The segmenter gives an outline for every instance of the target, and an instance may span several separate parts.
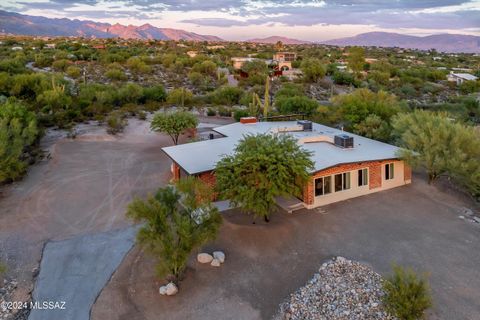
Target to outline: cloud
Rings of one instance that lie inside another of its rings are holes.
[[[117,18],[153,21],[160,19],[165,13],[175,17],[177,23],[206,27],[217,27],[225,28],[247,26],[257,26],[270,24],[290,26],[337,25],[365,25],[384,28],[454,29],[458,30],[467,29],[479,30],[480,0],[397,0],[393,1],[377,0],[188,0],[39,0],[26,1],[3,0],[0,7],[11,9],[15,7],[17,12],[27,12],[31,14],[37,12],[55,12],[66,17],[82,16],[88,19],[113,19]]]

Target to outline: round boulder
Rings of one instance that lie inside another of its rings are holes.
[[[214,259],[220,260],[219,261],[220,263],[224,263],[225,259],[225,255],[224,252],[220,251],[217,251],[213,252],[213,255]]]
[[[178,293],[178,289],[176,285],[174,283],[170,282],[166,287],[166,295],[170,296],[174,295]]]
[[[216,267],[220,267],[221,264],[219,260],[217,259],[213,259],[211,263],[211,266]]]
[[[201,253],[197,255],[197,261],[202,264],[211,263],[213,259],[213,256],[207,253]]]

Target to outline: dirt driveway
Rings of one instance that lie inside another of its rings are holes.
[[[480,225],[467,222],[458,218],[460,208],[468,205],[455,196],[432,187],[417,179],[413,185],[358,198],[325,207],[323,213],[316,210],[301,212],[293,215],[277,214],[269,225],[253,224],[238,213],[229,214],[226,218],[218,239],[208,250],[221,249],[227,253],[226,263],[217,269],[207,266],[201,266],[192,261],[178,295],[174,297],[163,297],[158,294],[159,281],[154,277],[152,261],[137,248],[131,251],[98,299],[92,311],[92,320],[125,319],[268,319],[276,312],[278,304],[292,292],[305,283],[326,259],[339,255],[369,264],[377,271],[383,274],[389,273],[393,262],[412,267],[416,270],[429,272],[434,299],[434,306],[430,313],[429,319],[477,319],[480,311]]]

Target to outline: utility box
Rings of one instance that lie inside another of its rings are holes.
[[[342,148],[353,148],[354,146],[354,138],[346,134],[342,134],[340,135],[335,135],[334,138],[334,144]]]

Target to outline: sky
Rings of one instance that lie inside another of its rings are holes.
[[[480,35],[480,0],[282,0],[191,0],[187,1],[171,0],[162,1],[150,0],[38,0],[27,1],[0,0],[0,9],[31,15],[59,18],[90,20],[101,22],[141,25],[147,23],[159,27],[182,29],[198,33],[215,35],[227,40],[243,40],[276,35],[311,41],[319,41],[351,36],[361,33],[373,31],[387,31],[420,36],[443,33],[450,33]]]

